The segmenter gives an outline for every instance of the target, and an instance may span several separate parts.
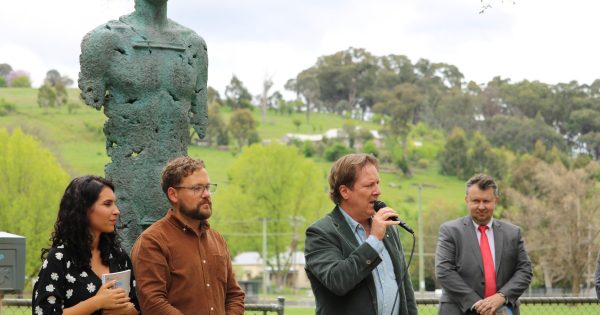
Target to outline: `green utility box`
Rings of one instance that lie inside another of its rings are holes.
[[[25,245],[26,247],[25,237],[0,231],[0,291],[18,291],[23,290],[25,281]]]

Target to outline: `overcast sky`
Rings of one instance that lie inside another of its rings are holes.
[[[551,1],[543,0],[491,0],[492,7],[480,15],[480,0],[207,0],[169,0],[168,17],[195,31],[207,41],[209,60],[208,84],[223,92],[232,75],[236,74],[255,96],[259,94],[264,77],[271,77],[275,84],[274,89],[282,90],[286,81],[315,63],[318,57],[352,47],[363,48],[378,56],[390,54],[406,55],[414,62],[421,58],[456,65],[468,80],[484,83],[498,75],[516,82],[524,79],[541,81],[552,84],[574,80],[588,84],[600,77],[600,47],[599,43],[600,21],[600,2],[588,0]],[[35,87],[41,84],[47,70],[56,69],[76,80],[79,69],[80,41],[86,33],[101,24],[133,11],[134,0],[0,0],[0,63],[8,63],[16,70],[22,69],[30,73]]]

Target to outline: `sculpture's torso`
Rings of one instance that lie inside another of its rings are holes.
[[[106,165],[106,177],[113,181],[116,187],[118,205],[123,213],[121,223],[126,232],[135,236],[142,231],[134,225],[148,225],[163,216],[169,206],[159,184],[161,169],[171,159],[186,154],[190,136],[190,110],[206,82],[199,82],[202,65],[206,63],[206,48],[202,39],[193,32],[171,21],[169,27],[160,32],[133,27],[130,16],[125,16],[116,21],[111,21],[89,33],[82,43],[82,70],[79,83],[85,102],[96,107],[103,106],[107,119],[104,127],[107,151],[113,162]]]
[[[197,63],[199,49],[197,40],[193,43],[194,38],[188,38],[179,30],[174,30],[169,34],[160,38],[150,38],[142,32],[123,22],[118,21],[108,24],[112,31],[113,52],[106,74],[109,78],[106,86],[109,96],[105,105],[105,112],[109,119],[106,127],[114,132],[107,136],[108,155],[114,158],[123,158],[134,155],[145,155],[168,154],[165,158],[178,156],[186,153],[186,147],[189,140],[189,112],[195,89],[198,70]]]

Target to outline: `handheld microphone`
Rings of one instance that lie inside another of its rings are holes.
[[[402,221],[397,217],[392,217],[388,219],[392,221],[398,221],[400,226],[407,231],[412,234],[414,234],[414,232],[406,223]],[[374,209],[376,212],[383,208],[387,207],[387,206],[383,201],[377,200],[374,203]]]

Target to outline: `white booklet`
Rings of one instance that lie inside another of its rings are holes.
[[[130,291],[130,283],[131,271],[132,270],[128,269],[123,271],[112,273],[106,274],[102,274],[102,283],[103,285],[110,281],[115,280],[117,281],[113,288],[123,288],[128,294]]]

